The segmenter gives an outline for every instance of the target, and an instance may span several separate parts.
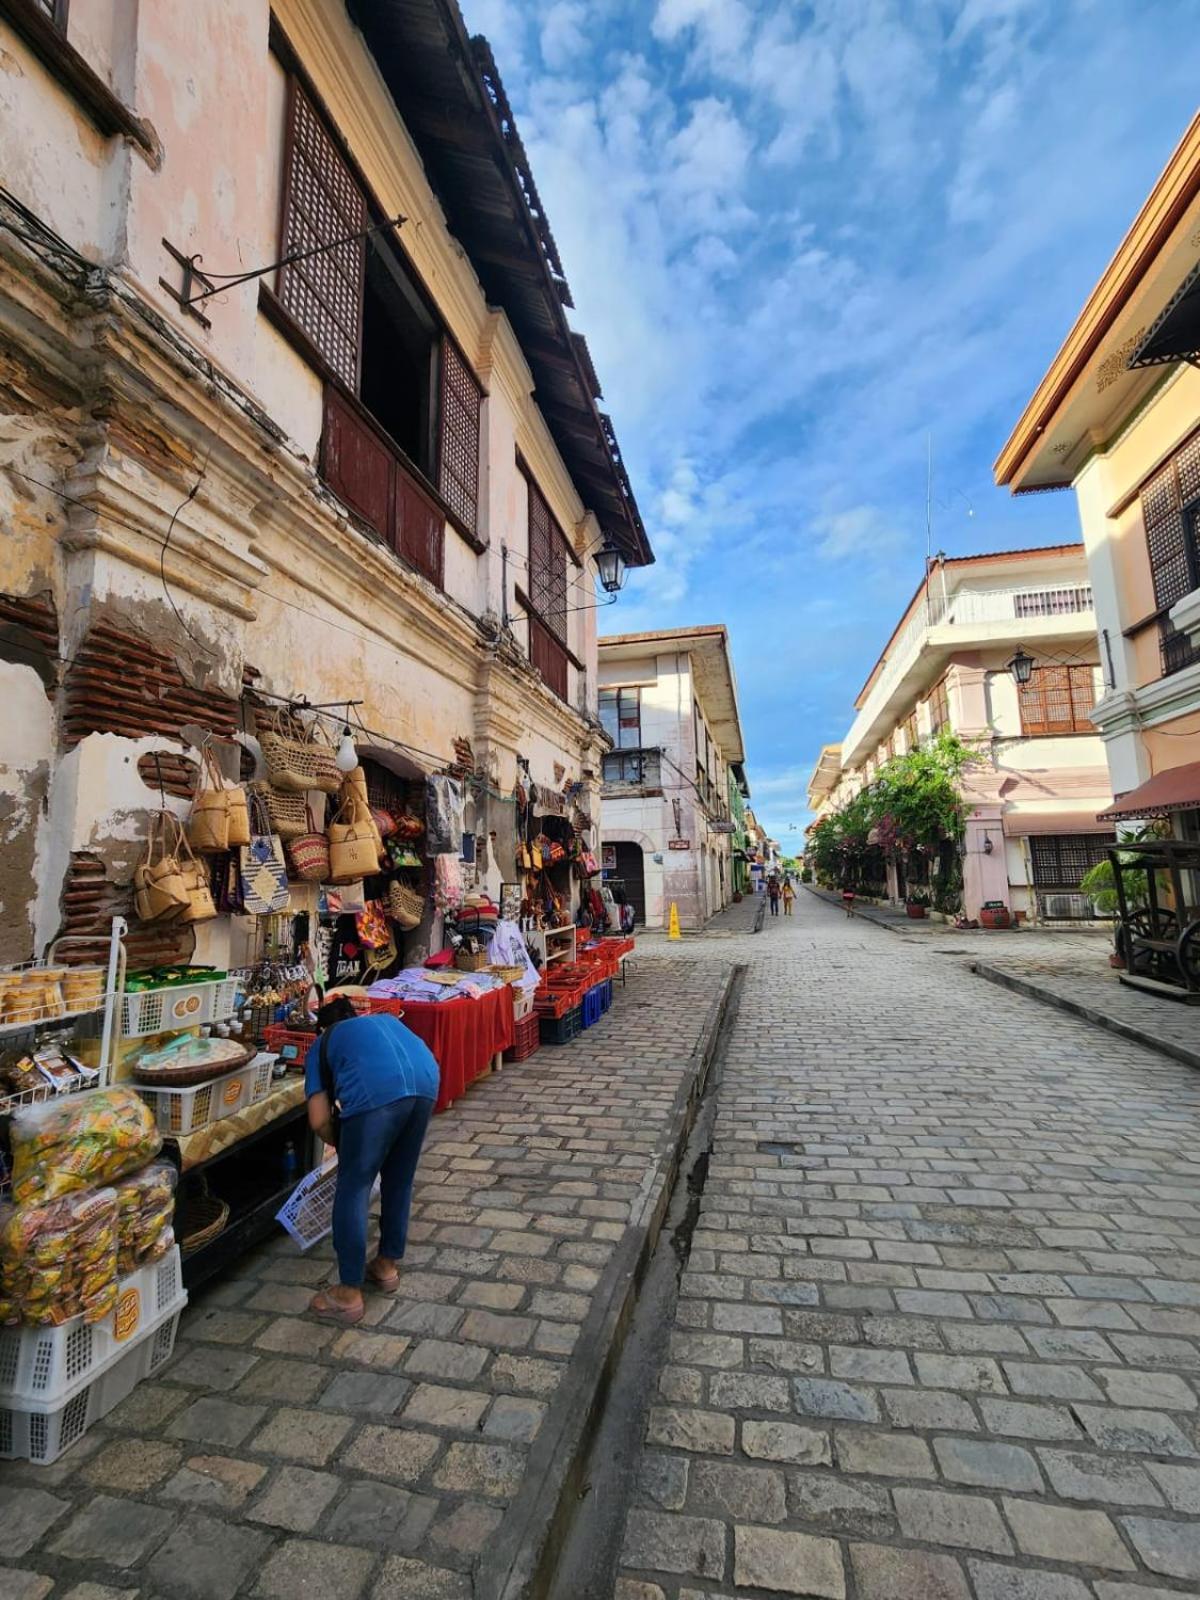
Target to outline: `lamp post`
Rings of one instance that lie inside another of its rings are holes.
[[[602,587],[606,593],[615,594],[624,586],[628,573],[627,565],[620,551],[612,546],[604,546],[596,556],[596,564]]]
[[[1017,649],[1006,665],[1018,687],[1024,687],[1030,682],[1032,671],[1035,665],[1033,657],[1026,652],[1023,646],[1018,645]]]

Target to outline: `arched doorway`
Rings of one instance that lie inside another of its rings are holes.
[[[642,848],[639,844],[628,842],[617,842],[613,847],[616,854],[616,868],[614,876],[623,882],[626,895],[634,910],[636,923],[642,927],[646,927],[646,901],[644,856]]]

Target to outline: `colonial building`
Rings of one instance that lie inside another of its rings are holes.
[[[1111,826],[1096,819],[1110,800],[1102,747],[1089,715],[1102,683],[1094,610],[1082,545],[1067,545],[936,560],[918,587],[856,700],[857,716],[840,744],[824,746],[809,781],[808,804],[821,818],[864,789],[888,760],[949,729],[975,748],[977,759],[964,776],[968,815],[961,855],[962,897],[965,912],[974,918],[985,903],[1000,901],[1023,919],[1056,920],[1091,916],[1091,903],[1077,893],[1080,878],[1113,839]],[[894,900],[929,885],[927,858],[892,852],[878,858],[878,887]],[[1019,687],[1008,664],[1020,648],[1036,661],[1026,685]]]
[[[684,928],[699,928],[730,901],[735,887],[733,843],[738,828],[731,816],[730,779],[745,793],[744,748],[728,634],[723,624],[693,628],[606,636],[599,640],[600,715],[615,748],[604,757],[601,832],[610,871],[622,880],[640,920],[650,927],[665,927],[674,903]]]
[[[652,558],[584,339],[567,324],[571,292],[487,41],[469,38],[454,0],[339,5],[313,0],[197,0],[188,6],[7,0],[0,17],[0,122],[6,130],[0,185],[0,689],[6,709],[0,741],[0,960],[26,959],[62,930],[99,936],[111,911],[128,911],[130,879],[153,807],[186,808],[200,744],[214,735],[252,773],[264,720],[301,699],[354,730],[359,750],[401,782],[453,769],[469,780],[467,822],[480,880],[494,891],[515,872],[517,780],[575,798],[577,815],[595,818],[604,735],[598,720],[593,560],[606,547],[636,565]],[[201,931],[201,956],[229,959],[223,923]]]
[[[1019,494],[1071,488],[1075,489],[1101,641],[1102,690],[1091,715],[1104,743],[1116,802],[1110,820],[1172,818],[1177,835],[1200,842],[1200,274],[1200,115],[1178,146],[1030,400],[995,465],[996,482]]]

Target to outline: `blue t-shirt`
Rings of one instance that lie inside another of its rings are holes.
[[[344,1118],[371,1111],[405,1097],[438,1098],[440,1075],[436,1059],[424,1043],[392,1015],[374,1014],[342,1020],[328,1031],[327,1055],[335,1087],[335,1096]],[[307,1097],[322,1091],[319,1040],[309,1049],[305,1064],[305,1088]]]

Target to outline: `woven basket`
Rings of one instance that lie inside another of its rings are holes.
[[[334,751],[315,725],[308,737],[297,737],[288,731],[289,726],[278,713],[271,726],[260,731],[259,738],[271,781],[275,788],[291,793],[303,793],[309,790],[320,790],[329,794],[337,794],[342,782],[342,775],[337,768]]]
[[[310,831],[309,815],[303,794],[285,792],[278,789],[271,783],[257,782],[250,786],[253,793],[264,804],[270,824],[270,831],[275,833],[285,842],[297,839]]]
[[[525,976],[525,968],[517,965],[491,965],[488,969],[492,975],[504,982],[509,983],[517,982]]]
[[[482,951],[473,955],[461,949],[455,953],[454,964],[458,971],[474,972],[486,969],[489,963],[487,953]]]
[[[330,877],[330,854],[328,838],[323,831],[318,831],[310,808],[308,814],[308,831],[287,844],[287,855],[293,876],[303,881],[324,882]]]
[[[230,1213],[230,1205],[226,1202],[206,1193],[186,1201],[185,1214],[190,1231],[180,1238],[181,1255],[185,1258],[208,1245],[222,1233],[227,1225]]]
[[[388,894],[388,904],[389,914],[394,922],[403,929],[413,929],[419,925],[423,917],[425,906],[425,899],[422,893],[408,885],[394,879],[389,885]]]

